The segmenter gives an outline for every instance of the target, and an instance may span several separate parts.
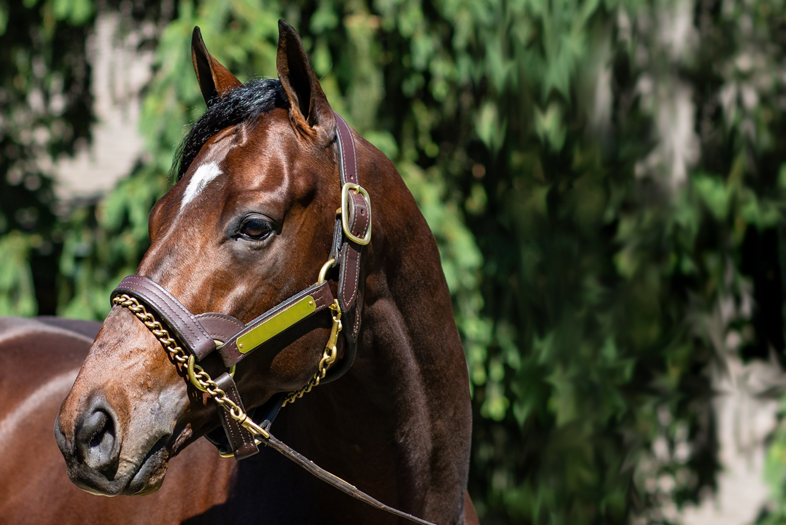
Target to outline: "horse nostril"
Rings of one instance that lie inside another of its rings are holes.
[[[101,404],[93,409],[84,419],[76,434],[76,446],[77,452],[83,462],[90,468],[104,471],[112,468],[117,463],[116,436],[116,428],[114,418],[110,408]]]

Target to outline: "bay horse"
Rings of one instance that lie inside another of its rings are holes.
[[[239,462],[221,458],[202,436],[213,434],[223,421],[237,458],[243,457],[230,430],[233,418],[248,430],[250,418],[225,415],[213,389],[203,392],[171,347],[191,349],[187,368],[192,375],[195,354],[206,376],[229,378],[226,349],[232,345],[239,361],[229,382],[250,412],[294,391],[273,426],[278,438],[323,468],[387,505],[437,524],[478,523],[467,492],[471,423],[467,368],[436,243],[413,198],[390,160],[346,125],[331,109],[294,28],[280,20],[276,79],[242,84],[208,52],[197,28],[191,45],[196,78],[209,109],[186,137],[179,159],[178,182],[154,205],[149,222],[150,245],[135,276],[125,279],[114,294],[112,309],[90,345],[94,325],[30,321],[6,342],[0,338],[0,393],[6,400],[0,409],[0,440],[6,440],[0,487],[0,520],[16,523],[262,523],[387,524],[407,522],[343,494],[266,447]],[[243,353],[243,343],[282,316],[275,305],[305,307],[308,298],[312,313],[299,324],[277,329],[252,353]],[[213,342],[186,332],[207,325],[206,317],[241,327],[240,334]],[[164,319],[161,325],[132,308],[134,287]],[[319,385],[327,370],[328,340],[335,342],[328,365],[344,374],[335,381]],[[39,435],[40,419],[55,418],[55,440]],[[314,313],[313,290],[339,299]],[[368,220],[361,239],[350,232],[367,204]],[[344,170],[355,173],[363,187],[348,192]],[[55,403],[76,377],[57,415]],[[348,289],[356,306],[345,308]],[[303,289],[313,294],[291,303]],[[197,345],[216,351],[202,357]],[[58,448],[66,462],[54,459]]]

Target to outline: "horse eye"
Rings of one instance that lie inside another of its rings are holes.
[[[262,240],[268,236],[272,231],[272,226],[267,220],[257,217],[250,217],[244,221],[240,228],[239,232],[242,236],[252,240]]]

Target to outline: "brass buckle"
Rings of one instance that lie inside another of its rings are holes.
[[[372,223],[370,199],[368,193],[364,188],[357,184],[351,183],[345,183],[342,188],[341,197],[341,207],[342,227],[345,235],[354,242],[360,245],[365,245],[369,244],[371,237]],[[360,238],[351,233],[348,222],[349,218],[348,208],[349,202],[349,191],[352,190],[362,195],[365,199],[368,205],[369,221],[369,225],[364,237]]]

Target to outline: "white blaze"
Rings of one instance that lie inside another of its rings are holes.
[[[218,165],[214,162],[210,162],[199,167],[193,175],[185,191],[180,208],[182,212],[184,207],[201,193],[208,184],[222,173]]]

